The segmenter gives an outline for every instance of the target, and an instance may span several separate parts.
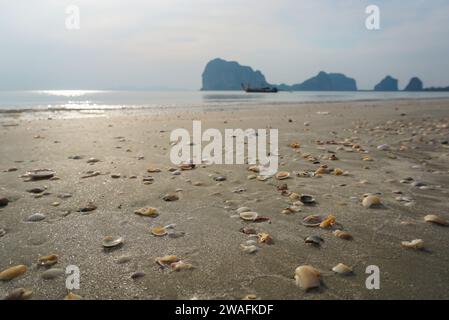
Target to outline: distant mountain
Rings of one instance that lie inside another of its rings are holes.
[[[289,87],[289,90],[294,91],[357,91],[357,86],[355,80],[344,75],[339,73],[327,73],[321,70],[318,75],[307,80],[300,84],[295,84]]]
[[[227,61],[217,58],[208,62],[202,75],[202,90],[241,90],[241,85],[243,84],[252,87],[265,87],[270,86],[267,82],[263,74],[259,71],[255,71],[250,67],[241,65],[237,62],[233,61]]]
[[[425,88],[424,91],[433,91],[438,92],[445,91],[449,91],[449,86],[447,87],[433,87]]]
[[[423,82],[417,77],[413,77],[405,88],[404,91],[422,91],[423,89]]]
[[[374,91],[398,91],[398,80],[388,75],[379,83],[374,87]]]

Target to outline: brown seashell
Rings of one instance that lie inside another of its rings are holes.
[[[286,179],[290,177],[290,173],[289,172],[281,171],[279,172],[277,172],[275,176],[277,180],[282,180]]]
[[[319,225],[320,228],[327,228],[335,224],[336,222],[336,218],[331,214],[329,214],[326,219],[322,221]]]
[[[289,146],[291,148],[296,149],[300,148],[300,144],[297,142],[292,142],[294,143],[290,143]]]
[[[7,281],[7,280],[11,280],[23,274],[27,271],[27,267],[24,265],[18,265],[6,269],[1,272],[0,273],[0,280]]]
[[[110,248],[118,246],[122,244],[123,242],[123,238],[121,237],[106,236],[103,240],[102,245],[106,248]]]
[[[155,261],[156,261],[156,263],[162,266],[167,265],[169,265],[173,263],[177,262],[180,260],[177,256],[173,255],[168,255],[161,257],[157,257]]]
[[[147,169],[147,172],[152,173],[157,173],[161,172],[161,169],[157,168],[155,168],[151,167]]]
[[[365,197],[362,201],[362,205],[367,208],[369,208],[373,207],[378,206],[381,204],[381,200],[379,197],[370,195],[372,196],[370,196]]]
[[[24,288],[19,288],[15,289],[6,295],[3,299],[4,300],[25,300],[31,297],[31,296],[33,292]]]
[[[170,264],[171,269],[174,271],[179,271],[193,269],[193,266],[191,264],[187,263],[184,262],[180,260],[181,261],[175,262]]]
[[[250,211],[245,211],[247,212],[241,212],[239,215],[242,220],[249,221],[255,221],[258,217],[258,213]]]
[[[248,170],[256,173],[259,173],[260,171],[259,167],[257,165],[253,165],[249,167],[248,166]]]
[[[163,236],[167,235],[168,232],[167,232],[166,228],[162,227],[154,227],[150,230],[151,232],[154,236]]]
[[[334,175],[338,176],[343,174],[344,173],[342,169],[338,168],[335,168],[333,172]]]
[[[245,296],[241,299],[244,300],[256,300],[257,298],[257,296],[253,294],[249,294]]]
[[[416,240],[409,241],[405,241],[401,242],[401,246],[405,248],[412,249],[421,249],[424,247],[424,243],[422,239],[414,239]]]
[[[64,300],[81,300],[84,299],[80,296],[71,292],[70,292],[65,296]]]
[[[303,219],[302,224],[308,227],[318,227],[325,218],[325,217],[318,215],[309,215]]]
[[[50,266],[56,264],[58,261],[58,256],[55,254],[50,254],[52,255],[43,256],[39,257],[37,262],[39,266]]]
[[[269,245],[274,243],[273,238],[267,233],[262,232],[257,235],[259,240],[259,243],[264,243],[269,244]]]
[[[143,207],[145,208],[141,208],[134,211],[135,214],[148,217],[157,217],[158,215],[158,211],[156,208],[150,207]]]
[[[440,225],[447,226],[448,224],[447,220],[437,215],[432,214],[430,215],[426,215],[424,218],[425,221],[431,223],[432,223]]]
[[[327,168],[321,167],[319,168],[315,171],[315,175],[324,174],[326,174],[330,171]]]
[[[295,272],[295,276],[296,284],[301,288],[307,291],[308,290],[310,289],[319,287],[321,283],[320,278],[320,272],[311,266],[309,265],[304,265],[296,268]]]
[[[335,236],[341,239],[348,240],[352,240],[353,238],[351,234],[347,232],[340,230],[335,230],[333,233]]]
[[[342,263],[340,263],[334,267],[333,266],[332,271],[335,271],[333,272],[343,275],[348,275],[352,273],[354,271],[350,267]]]
[[[188,164],[182,164],[178,166],[180,169],[184,171],[185,170],[191,170],[195,168],[196,166],[197,165],[190,163],[186,163]]]

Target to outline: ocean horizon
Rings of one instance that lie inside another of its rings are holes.
[[[407,92],[403,91],[389,92],[361,91],[304,91],[269,93],[247,93],[243,91],[207,91],[193,90],[171,91],[119,90],[30,90],[26,91],[0,91],[0,113],[10,113],[32,111],[88,111],[142,109],[157,109],[207,107],[246,106],[262,104],[284,104],[318,102],[372,101],[384,100],[427,99],[449,98],[449,92]]]

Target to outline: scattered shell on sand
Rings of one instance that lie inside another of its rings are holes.
[[[281,171],[279,172],[277,172],[275,176],[277,180],[282,180],[286,179],[290,177],[290,173],[289,172]]]
[[[36,170],[31,170],[26,172],[22,177],[27,178],[28,181],[44,180],[52,178],[55,176],[55,172],[53,170],[47,169],[34,169]]]
[[[178,262],[171,263],[170,266],[173,271],[179,271],[193,269],[193,266],[190,264],[182,261],[178,261]]]
[[[156,208],[150,207],[143,207],[145,208],[141,208],[134,211],[135,214],[148,217],[157,217],[158,215],[158,211]]]
[[[118,259],[116,261],[117,264],[123,264],[131,261],[132,259],[132,257],[127,255],[125,255],[118,257]]]
[[[26,219],[26,221],[31,222],[36,222],[44,220],[46,217],[46,215],[41,213],[35,213],[33,214]]]
[[[181,164],[178,166],[181,170],[185,171],[183,170],[193,170],[196,166],[196,165],[191,163],[187,163],[185,164]]]
[[[262,243],[269,244],[269,245],[274,243],[273,239],[268,233],[262,232],[257,234],[259,243]]]
[[[165,227],[154,227],[152,228],[151,228],[150,232],[155,236],[163,236],[167,235],[168,232],[167,231]]]
[[[296,149],[300,148],[300,144],[297,142],[292,142],[294,143],[290,143],[289,146],[291,148]]]
[[[213,178],[213,180],[219,182],[225,181],[228,179],[224,176],[217,176]]]
[[[301,195],[299,199],[301,203],[303,203],[305,205],[314,205],[316,203],[314,198],[312,196],[308,195]]]
[[[49,280],[54,279],[64,274],[64,270],[60,268],[52,268],[47,270],[40,276],[45,280]]]
[[[85,213],[93,211],[97,209],[97,207],[93,202],[89,202],[86,206],[79,208],[78,211],[79,212]]]
[[[304,242],[308,244],[319,245],[324,241],[321,237],[314,235],[310,236],[309,236],[304,239]]]
[[[281,213],[286,214],[290,214],[298,212],[302,211],[301,210],[299,207],[295,206],[292,206],[288,207],[284,209],[283,209]]]
[[[254,245],[243,245],[241,244],[240,246],[243,252],[251,254],[256,252],[258,251],[258,247]]]
[[[172,263],[178,262],[180,259],[175,255],[165,255],[167,256],[159,257],[158,257],[155,259],[156,263],[160,265],[161,266],[169,265]]]
[[[340,263],[338,264],[332,268],[332,272],[333,271],[336,273],[343,275],[347,275],[352,274],[353,271],[352,268],[342,263]]]
[[[0,207],[3,207],[8,205],[9,201],[6,197],[4,197],[0,196]]]
[[[336,222],[336,218],[331,214],[329,214],[326,218],[326,219],[322,221],[319,225],[320,228],[327,228],[335,224]]]
[[[351,234],[347,232],[340,230],[335,230],[333,233],[335,236],[341,239],[348,240],[352,240],[353,238]]]
[[[337,176],[342,175],[343,175],[344,171],[343,170],[339,168],[335,168],[333,172],[333,174]]]
[[[316,175],[325,174],[329,173],[329,169],[326,167],[321,166],[321,167],[316,170],[314,174]]]
[[[141,271],[137,271],[133,273],[132,273],[130,277],[132,278],[130,279],[136,279],[144,277],[146,274],[145,272]]]
[[[54,254],[50,254],[52,255],[43,256],[39,257],[38,260],[37,264],[40,266],[50,266],[56,264],[58,261],[58,255]]]
[[[7,281],[7,280],[11,280],[23,274],[27,271],[27,267],[24,265],[18,265],[6,269],[1,272],[0,273],[0,280]]]
[[[425,221],[427,222],[436,224],[446,226],[448,225],[448,221],[442,217],[437,215],[432,214],[430,215],[426,215],[424,218]]]
[[[424,243],[422,239],[414,239],[416,240],[409,241],[405,241],[401,242],[401,246],[405,248],[414,249],[421,249],[424,247]]]
[[[86,161],[87,163],[92,164],[96,163],[100,161],[99,159],[95,158],[91,157],[93,158],[90,158]]]
[[[249,227],[243,227],[240,229],[240,233],[241,231],[242,233],[250,235],[251,234],[257,234],[257,233],[256,229]]]
[[[241,207],[237,209],[236,212],[238,214],[240,214],[245,212],[249,212],[252,210],[248,207]]]
[[[18,288],[13,290],[4,297],[3,300],[25,300],[30,298],[33,292],[24,288]]]
[[[167,194],[165,195],[164,195],[162,199],[165,201],[170,202],[179,200],[179,199],[178,195],[174,194]]]
[[[124,240],[123,237],[106,236],[103,240],[102,244],[104,248],[111,248],[116,247],[122,244]]]
[[[301,288],[307,291],[308,290],[310,289],[319,287],[321,282],[320,277],[320,272],[316,269],[309,265],[304,265],[296,268],[295,272],[295,276],[296,284]]]
[[[147,169],[147,172],[152,173],[157,173],[161,172],[161,169],[152,167],[151,167]]]
[[[369,208],[375,207],[381,205],[381,200],[378,196],[370,195],[368,196],[367,196],[362,200],[362,204],[364,207]]]
[[[258,297],[254,294],[249,294],[245,296],[241,299],[244,300],[256,300],[257,298]]]
[[[258,217],[258,213],[249,211],[246,211],[239,214],[239,215],[242,220],[249,221],[255,221]]]
[[[308,227],[318,227],[325,218],[324,216],[318,215],[309,215],[303,219],[302,224]]]
[[[259,170],[259,166],[255,165],[251,165],[253,166],[248,167],[248,170],[256,173],[259,173],[260,169]]]
[[[75,294],[71,292],[69,292],[64,298],[64,300],[82,300],[83,298],[79,295]]]

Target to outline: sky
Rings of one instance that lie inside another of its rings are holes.
[[[359,89],[370,89],[388,74],[398,78],[400,88],[404,87],[412,76],[419,76],[426,86],[449,86],[449,1],[445,0],[311,0],[307,1],[299,0],[140,0],[0,0],[0,90],[77,89],[126,89],[131,88],[195,90],[201,88],[201,75],[207,62],[216,57],[235,61],[262,71],[270,83],[299,83],[321,71],[340,72],[356,79]],[[377,5],[380,10],[380,30],[368,30],[365,26],[366,15],[365,10],[368,5]],[[74,30],[66,29],[66,7],[76,5],[80,11],[80,29]]]

